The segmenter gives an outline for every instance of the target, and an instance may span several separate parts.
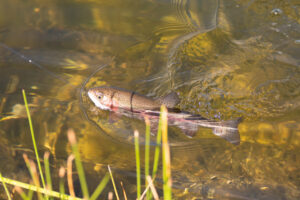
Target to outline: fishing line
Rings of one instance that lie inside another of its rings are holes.
[[[83,92],[85,92],[85,87],[88,82],[91,78],[92,77],[98,72],[104,68],[108,66],[108,64],[102,64],[104,65],[100,65],[94,72],[92,72],[82,84],[80,90],[79,102],[80,102],[79,104],[81,109],[84,114],[84,115],[88,120],[93,122],[95,123],[94,121],[90,120],[84,108],[83,103]]]
[[[67,83],[69,82],[58,75],[46,69],[41,65],[39,63],[24,55],[10,47],[2,43],[0,43],[0,46],[5,49],[18,56],[22,59],[31,64],[37,67],[43,71],[44,71],[53,77],[58,79],[66,83]]]
[[[83,99],[83,94],[85,91],[86,84],[88,83],[91,78],[92,77],[97,73],[108,66],[110,64],[108,63],[106,64],[101,65],[93,72],[92,72],[82,84],[80,89],[79,100],[79,106],[87,121],[88,121],[101,131],[102,133],[106,133],[102,135],[104,135],[110,139],[109,141],[117,142],[123,144],[128,144],[123,141],[119,140],[111,135],[109,134],[98,125],[94,120],[90,119],[88,115],[84,106]],[[111,59],[114,60],[114,58]]]
[[[18,56],[19,57],[23,60],[33,65],[46,72],[53,77],[62,81],[66,83],[68,83],[69,82],[56,74],[46,69],[40,64],[32,59],[26,56],[12,48],[0,42],[0,46],[13,54]],[[83,105],[83,101],[82,94],[87,83],[91,78],[93,76],[98,72],[104,68],[108,66],[108,64],[106,64],[99,66],[93,73],[88,76],[88,77],[83,83],[80,89],[80,93],[79,104],[82,111],[87,120],[91,122],[101,129],[94,121],[90,120],[85,110]],[[101,130],[104,132],[106,131]]]
[[[87,120],[88,121],[96,126],[101,132],[106,133],[103,135],[105,135],[111,139],[110,141],[116,141],[123,144],[127,144],[129,143],[124,143],[124,141],[121,141],[107,133],[94,121],[89,118],[84,106],[83,99],[83,93],[85,92],[85,88],[87,84],[94,75],[100,71],[105,68],[110,64],[108,63],[109,64],[104,64],[99,66],[94,72],[92,72],[82,84],[80,88],[79,102],[79,106],[82,111],[82,112]],[[3,43],[0,42],[0,46],[15,55],[19,57],[23,60],[37,67],[41,70],[47,73],[53,77],[65,83],[66,83],[70,82],[64,79],[60,76],[46,69],[40,64],[29,57],[26,56],[12,48]],[[114,60],[115,56],[111,59]]]
[[[83,100],[82,96],[84,95],[82,95],[84,91],[84,89],[86,86],[86,85],[93,76],[104,68],[108,66],[114,59],[116,57],[113,57],[109,63],[103,64],[98,67],[94,72],[92,72],[82,84],[80,90],[80,98],[79,96],[80,102],[80,106],[84,113],[87,118],[88,118],[86,113],[83,108]]]
[[[18,56],[25,61],[33,65],[46,72],[53,77],[58,79],[66,83],[68,83],[69,82],[56,74],[44,68],[42,65],[28,57],[24,55],[10,47],[0,42],[0,46],[5,49],[14,54]],[[80,89],[79,104],[80,108],[82,111],[86,119],[97,127],[103,132],[106,133],[103,129],[96,124],[96,122],[95,122],[89,118],[83,105],[83,95],[84,89],[89,80],[98,72],[102,70],[104,68],[108,66],[108,64],[104,64],[100,66],[95,70],[95,71],[88,76],[88,77],[83,83]],[[108,134],[104,134],[111,137],[112,139],[113,137]],[[113,57],[112,60],[114,59]]]
[[[99,66],[94,72],[92,72],[82,84],[80,90],[80,94],[79,99],[80,103],[79,105],[82,112],[87,121],[88,121],[92,124],[102,132],[106,134],[103,134],[108,137],[111,140],[109,141],[117,142],[123,145],[127,145],[131,146],[132,144],[133,143],[123,140],[122,140],[117,137],[113,136],[109,134],[98,125],[94,120],[90,119],[88,115],[84,106],[83,99],[83,93],[86,92],[85,89],[86,85],[94,75],[100,71],[105,68],[110,64],[108,63],[109,64],[104,64]],[[156,141],[154,145],[153,143],[153,146],[156,146]],[[132,94],[134,95],[134,91]],[[114,60],[114,58],[111,59]]]

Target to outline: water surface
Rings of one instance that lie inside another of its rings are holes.
[[[187,138],[179,129],[170,129],[174,199],[206,198],[211,199],[298,199],[300,195],[300,120],[300,60],[299,56],[300,46],[299,4],[296,0],[246,1],[203,1],[158,0],[148,1],[118,0],[108,1],[23,1],[0,1],[0,101],[0,170],[4,176],[28,182],[27,171],[21,156],[25,151],[31,155],[32,144],[20,89],[25,89],[29,98],[35,131],[40,152],[50,151],[53,158],[53,172],[63,165],[70,151],[66,135],[67,129],[72,128],[76,131],[81,153],[89,179],[90,190],[95,186],[106,171],[107,163],[114,169],[116,183],[122,181],[130,198],[135,198],[135,169],[134,148],[131,142],[134,129],[139,129],[143,136],[144,122],[123,117],[111,122],[109,113],[105,111],[95,111],[84,90],[95,86],[112,85],[135,91],[154,98],[162,96],[173,90],[179,94],[181,101],[178,107],[183,110],[217,120],[226,120],[244,117],[239,127],[241,140],[241,145],[235,146],[213,135],[209,129],[199,129],[195,137]],[[107,192],[113,189],[108,185]]]

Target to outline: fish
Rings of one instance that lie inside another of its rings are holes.
[[[97,108],[115,113],[117,115],[125,116],[142,120],[144,120],[146,116],[150,122],[151,132],[155,134],[159,119],[161,106],[165,105],[168,110],[167,118],[168,117],[168,126],[176,126],[180,128],[186,136],[193,137],[197,132],[199,127],[203,127],[212,129],[213,134],[218,136],[226,140],[231,143],[236,145],[240,144],[240,138],[238,126],[241,121],[241,118],[227,121],[217,121],[208,119],[198,114],[193,114],[176,108],[180,100],[176,92],[172,92],[161,98],[154,99],[143,95],[136,92],[112,86],[101,86],[88,89],[87,93],[90,100],[94,103]]]

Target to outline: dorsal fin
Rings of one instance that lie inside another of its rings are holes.
[[[163,97],[157,99],[156,101],[160,103],[161,104],[167,105],[165,106],[168,108],[174,108],[180,101],[180,100],[176,92],[172,91],[174,92],[172,92],[168,94]]]

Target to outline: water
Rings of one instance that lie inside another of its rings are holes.
[[[133,129],[138,128],[142,133],[144,122],[123,117],[110,121],[110,113],[101,111],[96,112],[82,89],[107,84],[129,89],[154,98],[162,96],[175,89],[181,99],[179,108],[211,119],[226,120],[243,117],[244,121],[239,126],[241,145],[234,146],[212,134],[209,129],[200,129],[194,138],[187,138],[177,129],[170,129],[172,160],[173,192],[177,199],[207,198],[214,199],[298,199],[300,195],[299,153],[300,125],[299,117],[300,87],[299,5],[296,0],[284,1],[275,0],[269,1],[164,1],[64,1],[22,2],[14,0],[0,2],[0,42],[24,55],[25,59],[0,46],[0,115],[0,170],[4,176],[28,182],[27,170],[21,156],[25,152],[31,155],[32,144],[20,89],[25,89],[28,95],[38,144],[40,152],[51,151],[54,174],[64,162],[71,151],[65,134],[71,126],[77,134],[82,157],[89,177],[89,184],[92,189],[106,171],[106,164],[112,165],[118,183],[122,180],[129,196],[135,198],[135,169],[134,150],[131,140]],[[113,189],[109,185],[107,191]]]

